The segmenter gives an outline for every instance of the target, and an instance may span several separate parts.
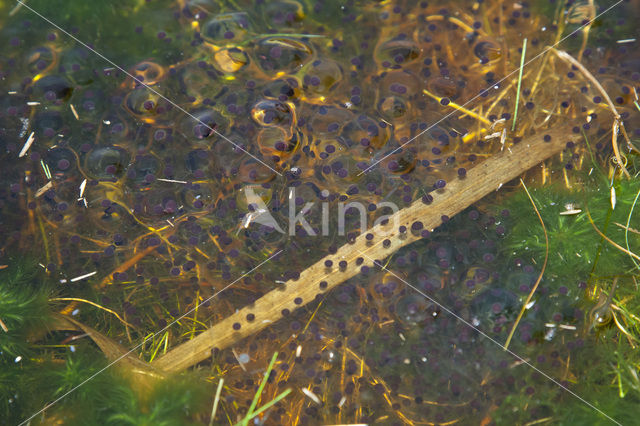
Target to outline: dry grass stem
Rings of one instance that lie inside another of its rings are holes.
[[[620,116],[612,100],[598,80],[594,77],[592,73],[584,67],[581,63],[566,52],[557,50],[552,48],[553,52],[561,59],[576,67],[598,90],[608,105],[614,117],[614,122],[612,126],[612,145],[617,162],[624,174],[629,178],[631,177],[622,160],[617,140],[618,138],[619,129],[624,126]],[[623,134],[627,140],[628,145],[632,146],[625,130]]]
[[[587,216],[591,224],[594,229],[602,238],[615,247],[635,259],[640,260],[640,256],[632,252],[617,244],[598,229],[593,220],[588,209],[586,209]]]

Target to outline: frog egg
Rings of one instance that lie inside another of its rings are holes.
[[[329,137],[333,138],[338,136],[346,123],[353,119],[353,113],[345,108],[335,106],[315,105],[308,105],[302,114],[308,118],[306,128],[315,138],[322,139]]]
[[[238,159],[243,157],[247,154],[243,150],[251,151],[243,142],[248,140],[245,135],[238,133],[237,131],[231,130],[227,137],[233,144],[228,142],[218,143],[211,145],[210,148],[216,158],[217,170],[215,173],[216,178],[221,179],[223,176],[228,177],[237,177],[238,171]]]
[[[494,324],[507,323],[514,320],[520,308],[520,303],[515,294],[507,290],[496,288],[491,288],[480,292],[474,299],[470,306],[473,313],[478,317],[489,321],[489,324],[485,324],[485,329],[489,329]]]
[[[57,75],[48,75],[38,80],[34,85],[34,87],[38,93],[42,94],[43,98],[48,101],[67,101],[71,96],[73,92],[73,87],[69,81],[65,77]]]
[[[103,179],[120,178],[124,173],[129,163],[130,155],[125,149],[117,146],[100,146],[93,149],[87,154],[84,163],[86,174],[95,179]]]
[[[220,12],[221,6],[217,1],[211,0],[179,0],[180,6],[183,16],[190,19],[201,21],[205,19],[210,15],[216,14]]]
[[[53,177],[60,177],[68,176],[75,172],[77,164],[77,158],[74,152],[68,148],[56,147],[48,150],[44,156],[44,160],[50,169]]]
[[[59,58],[57,53],[52,47],[46,46],[42,46],[33,49],[26,55],[26,65],[29,71],[34,75],[38,74],[43,75],[52,70],[57,64]]]
[[[388,272],[376,275],[370,282],[371,283],[369,289],[370,293],[377,299],[389,299],[398,294],[404,287],[404,283],[396,276]]]
[[[537,279],[537,273],[533,270],[529,273],[522,271],[513,272],[506,277],[505,282],[509,284],[510,288],[522,294],[527,294],[530,292],[531,288]]]
[[[197,179],[202,179],[206,176],[211,175],[215,167],[214,155],[209,151],[201,149],[196,149],[186,154],[185,161],[186,169]]]
[[[165,77],[165,71],[163,67],[155,62],[148,61],[144,61],[132,67],[131,74],[135,77],[135,81],[131,81],[131,87],[134,88],[140,83],[149,86],[155,85]]]
[[[182,196],[175,193],[175,187],[171,187],[171,184],[163,184],[144,191],[132,191],[127,194],[129,198],[127,205],[133,206],[133,213],[141,219],[159,221],[172,217],[185,211],[185,207],[191,207],[191,205],[187,206],[182,198],[177,198],[175,195]]]
[[[85,86],[94,82],[95,76],[93,71],[93,67],[88,65],[90,52],[83,47],[82,47],[68,49],[61,53],[60,64],[60,68],[65,70],[67,78],[77,85]]]
[[[136,156],[133,161],[129,166],[126,174],[128,187],[140,189],[148,188],[155,180],[159,172],[162,168],[162,163],[158,158],[150,154],[142,154]]]
[[[407,70],[394,70],[384,72],[378,84],[379,86],[379,92],[381,96],[400,96],[408,100],[417,97],[422,97],[422,84],[419,78],[411,72]]]
[[[408,149],[401,148],[395,151],[391,151],[388,155],[383,155],[384,159],[381,163],[381,166],[388,172],[399,175],[409,173],[414,170],[416,163],[416,159],[414,153]]]
[[[219,70],[225,73],[234,73],[242,69],[249,63],[249,59],[246,53],[238,47],[231,47],[233,48],[217,50],[214,54],[214,66]]]
[[[360,115],[344,126],[342,136],[347,142],[348,146],[360,145],[366,148],[379,149],[385,146],[390,137],[390,128],[384,123],[379,122],[365,115]]]
[[[105,141],[118,142],[124,139],[130,130],[130,124],[128,118],[126,119],[121,114],[114,112],[108,112],[102,119],[102,136],[101,140],[103,144]]]
[[[320,97],[320,102],[326,96],[336,89],[343,78],[343,70],[339,63],[327,58],[321,58],[315,60],[304,67],[302,71],[303,79],[303,89],[306,95],[312,97]]]
[[[356,159],[353,154],[349,154],[347,150],[338,150],[336,154],[328,158],[325,162],[326,164],[322,167],[321,172],[324,178],[331,182],[335,182],[339,188],[346,182],[357,182],[364,176],[359,173],[363,170],[359,166],[361,162]]]
[[[167,114],[171,107],[165,100],[155,93],[143,86],[139,86],[128,93],[123,102],[124,109],[134,117],[141,120],[146,123],[151,124],[161,125],[164,121],[168,119]]]
[[[221,14],[215,16],[202,25],[201,37],[212,44],[219,44],[220,42],[244,40],[248,33],[249,25],[249,19],[247,14],[243,12],[237,12],[233,13]]]
[[[291,133],[280,127],[269,127],[260,130],[257,137],[258,143],[263,156],[268,157],[276,156],[281,159],[287,157],[297,149],[301,142],[302,134],[298,132]]]
[[[464,300],[471,300],[479,294],[492,283],[492,278],[489,270],[483,267],[477,266],[472,266],[461,276],[460,283],[460,293]]]
[[[381,68],[388,68],[394,65],[401,64],[405,65],[417,61],[421,55],[419,46],[411,40],[399,36],[392,39],[380,42],[376,47],[374,53],[374,57],[376,61]]]
[[[183,207],[186,212],[202,210],[205,206],[211,206],[215,197],[219,190],[216,188],[215,179],[213,183],[197,182],[185,185],[181,188],[178,199],[179,205]],[[173,188],[168,188],[168,191],[173,191],[175,195],[175,187]]]
[[[502,49],[500,45],[495,39],[486,38],[481,40],[476,43],[473,49],[474,55],[483,63],[491,62],[500,59],[502,56]]]
[[[401,97],[397,96],[389,96],[387,97],[382,97],[378,103],[377,108],[381,115],[388,120],[393,121],[397,121],[402,119],[407,114],[409,110],[409,106],[405,100]]]
[[[292,77],[288,77],[285,79],[281,79],[270,81],[260,88],[260,92],[264,97],[271,98],[276,98],[284,102],[284,101],[298,99],[301,92],[300,87],[301,85],[297,78]]]
[[[456,132],[447,130],[448,129],[447,122],[445,121],[438,125],[427,129],[421,137],[425,142],[425,144],[421,146],[421,154],[428,159],[433,161],[451,152],[454,152],[458,147],[460,140]]]
[[[273,195],[273,188],[271,185],[251,184],[246,184],[239,189],[235,198],[237,206],[240,211],[247,212],[255,211],[255,210],[259,205],[261,203],[268,208],[270,205]]]
[[[278,166],[267,159],[260,162],[254,158],[247,156],[240,161],[237,174],[240,181],[248,183],[264,183],[272,181],[277,176],[273,170]],[[266,167],[264,162],[272,168]]]
[[[263,15],[267,23],[275,28],[278,28],[284,26],[290,26],[303,20],[305,16],[303,6],[298,2],[290,0],[277,0],[265,2]]]
[[[259,41],[253,50],[253,54],[260,69],[266,74],[271,74],[274,72],[282,72],[289,73],[293,72],[301,67],[309,61],[313,54],[312,48],[300,40],[292,38],[282,37],[268,37]]]
[[[444,77],[430,78],[427,83],[427,89],[432,93],[437,96],[450,99],[455,100],[459,97],[461,92],[460,88],[455,81],[449,78]]]
[[[54,136],[63,129],[64,121],[61,114],[56,111],[44,111],[37,114],[34,119],[34,123],[32,128],[39,137],[50,138]]]
[[[183,119],[180,128],[181,134],[191,141],[204,141],[210,143],[219,139],[219,134],[224,134],[229,127],[229,120],[216,110],[209,108],[193,111]]]
[[[196,62],[187,64],[177,72],[177,77],[179,81],[179,85],[183,88],[184,95],[192,99],[199,103],[207,98],[215,100],[230,89],[220,81],[218,73],[214,70],[202,68]]]
[[[426,298],[411,289],[409,289],[406,294],[402,296],[396,301],[395,306],[394,313],[401,323],[407,326],[416,326],[427,321],[430,317],[435,318],[439,313],[439,308]]]
[[[134,229],[138,224],[126,208],[117,203],[110,201],[106,195],[102,199],[98,198],[95,202],[90,202],[90,207],[86,212],[87,220],[78,221],[76,225],[80,228],[79,231],[84,235],[91,236],[100,235],[100,231],[105,232],[113,233],[127,229]]]
[[[296,124],[295,108],[293,104],[276,100],[267,99],[257,102],[252,108],[251,115],[255,122],[260,125],[265,127],[278,126],[289,129]]]
[[[326,370],[332,369],[334,366],[339,365],[340,361],[342,357],[341,357],[340,353],[333,348],[327,346],[321,353],[322,367]]]

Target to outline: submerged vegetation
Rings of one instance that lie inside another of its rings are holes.
[[[640,122],[637,5],[564,0],[508,3],[490,0],[444,2],[128,0],[94,2],[35,0],[14,6],[0,5],[0,39],[7,47],[0,58],[0,418],[12,424],[342,424],[581,424],[634,423],[640,396],[640,220]],[[460,205],[454,217],[431,211],[442,224],[433,230],[418,219],[383,237],[359,228],[382,217],[391,202],[400,209],[428,206],[461,181],[472,187],[473,170],[531,143],[536,138],[563,151],[510,183],[507,178],[482,201]],[[212,336],[199,358],[175,360],[175,350],[236,316],[226,331]],[[347,211],[344,234],[320,210],[337,211],[341,203],[362,204],[364,217],[355,207]],[[300,208],[315,203],[303,216],[310,227],[278,230],[289,218],[289,202]],[[303,272],[322,259],[318,282],[304,282],[314,295],[292,293]],[[353,270],[346,281],[329,287],[327,277]],[[269,312],[255,309],[267,294],[275,300]],[[260,220],[266,210],[277,224]],[[368,249],[357,252],[357,237]],[[259,323],[259,332],[244,333]]]

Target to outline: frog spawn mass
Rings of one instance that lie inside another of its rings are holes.
[[[124,309],[134,325],[151,331],[195,304],[193,293],[210,294],[283,247],[287,261],[251,274],[202,308],[213,320],[220,320],[288,279],[294,279],[313,257],[333,252],[360,232],[362,218],[356,210],[347,214],[345,236],[338,233],[335,216],[330,217],[329,236],[310,239],[309,229],[298,226],[293,238],[253,219],[256,207],[245,194],[256,194],[281,227],[287,222],[291,202],[298,211],[309,201],[316,206],[304,217],[316,235],[324,227],[320,204],[326,203],[334,213],[338,203],[362,202],[369,225],[384,213],[377,205],[388,200],[403,208],[416,200],[430,201],[429,193],[443,188],[450,179],[462,179],[479,157],[501,150],[501,145],[478,131],[478,120],[451,108],[479,95],[477,103],[500,131],[516,104],[509,96],[495,102],[488,94],[517,62],[521,37],[531,38],[530,55],[536,55],[547,41],[531,28],[529,7],[511,13],[505,29],[508,43],[496,36],[500,23],[480,19],[488,11],[472,2],[451,6],[433,4],[352,6],[339,12],[319,2],[311,10],[295,1],[257,2],[255,13],[227,10],[208,0],[182,1],[172,12],[182,31],[166,44],[184,52],[182,59],[168,62],[164,56],[133,58],[127,74],[89,64],[87,51],[58,42],[62,33],[23,56],[3,62],[4,85],[17,94],[3,97],[3,137],[11,154],[19,153],[24,120],[29,120],[38,142],[29,151],[25,162],[13,165],[11,190],[4,196],[3,207],[21,197],[29,200],[26,206],[60,234],[61,265],[44,265],[65,280],[83,274],[88,263],[111,283],[144,285],[148,291],[127,301],[110,293],[105,304],[118,311]],[[505,277],[494,276],[495,248],[490,237],[482,241],[460,237],[460,243],[426,242],[416,255],[404,253],[394,258],[401,277],[426,292],[445,292],[444,301],[464,318],[503,338],[517,308],[536,276],[532,266],[511,273],[518,289],[488,290]],[[400,343],[399,332],[420,350],[440,344],[425,337],[447,329],[446,335],[464,334],[464,328],[432,302],[409,291],[399,278],[372,272],[331,293],[329,297],[371,319],[325,319],[310,327],[315,338],[326,325],[330,332],[316,343],[323,358],[315,361],[327,371],[338,356],[352,372],[362,367],[353,353],[367,353],[363,331],[393,320],[396,327],[373,338]],[[336,420],[342,398],[357,391],[374,416],[378,402],[398,416],[404,394],[413,397],[414,420],[435,415],[424,408],[423,383],[406,383],[401,374],[390,374],[382,380],[354,380],[326,399],[326,419]],[[580,113],[584,99],[563,87],[557,94],[565,109]],[[543,87],[521,112],[524,121],[544,120],[536,103],[547,94]],[[305,319],[296,317],[266,333],[299,334]],[[405,365],[399,353],[374,353],[378,367]],[[143,258],[126,271],[112,271],[140,250],[153,250],[155,257]],[[544,332],[539,322],[522,324],[520,339],[525,343]],[[47,163],[55,185],[38,198],[27,198],[46,183],[40,161]],[[340,25],[320,25],[315,18],[339,13]],[[455,394],[469,396],[478,390],[460,379]],[[357,16],[363,16],[357,36],[337,28],[352,25]],[[356,348],[339,342],[358,327]],[[21,240],[19,232],[2,233],[9,242]],[[151,306],[168,306],[147,316],[140,314]],[[628,86],[620,108],[631,105]],[[625,92],[614,78],[610,90]],[[424,355],[415,362],[431,362],[436,357]],[[446,421],[445,413],[435,413],[436,421]],[[319,409],[304,414],[317,419]],[[467,220],[478,220],[471,211]]]

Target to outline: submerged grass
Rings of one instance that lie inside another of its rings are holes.
[[[558,299],[558,287],[581,277],[590,284],[589,295],[597,295],[601,289],[610,287],[607,284],[616,274],[624,275],[624,285],[619,288],[614,298],[606,300],[611,305],[612,321],[598,330],[598,349],[588,355],[593,357],[566,360],[566,381],[591,389],[599,407],[622,421],[635,420],[624,411],[637,404],[639,390],[637,366],[640,364],[633,349],[640,336],[640,302],[632,278],[637,275],[638,263],[630,253],[638,253],[640,242],[637,235],[631,231],[634,223],[633,212],[640,192],[637,191],[637,176],[632,176],[632,181],[614,180],[617,195],[617,207],[611,208],[609,179],[582,177],[576,186],[585,191],[579,195],[558,186],[531,189],[539,209],[535,209],[544,228],[544,241],[539,234],[532,232],[531,206],[522,193],[504,200],[504,205],[498,209],[511,209],[511,217],[516,219],[508,224],[509,232],[497,242],[505,258],[524,257],[531,265],[537,265],[544,254],[546,269],[544,265],[526,300],[517,300],[510,288],[502,289],[497,278],[491,278],[490,284],[499,293],[496,297],[488,288],[482,293],[484,299],[478,297],[474,313],[482,320],[482,326],[488,323],[498,328],[504,324],[504,317],[511,321],[521,303],[525,307],[534,297],[540,309],[522,310],[515,320],[505,346],[508,346],[523,315],[523,325],[530,328],[534,317],[536,324],[542,324],[555,313],[551,309],[561,310],[571,324],[560,324],[570,327],[579,323],[572,304],[560,302],[541,308],[543,295],[533,294],[538,286],[552,288],[549,299]],[[152,336],[147,329],[166,325],[166,320],[179,317],[178,313],[193,305],[192,295],[197,294],[195,303],[199,301],[199,284],[216,285],[238,265],[231,257],[223,261],[218,259],[226,268],[221,271],[209,272],[214,257],[198,247],[198,254],[211,261],[206,268],[200,264],[194,270],[197,272],[196,282],[187,282],[186,274],[178,271],[178,277],[161,275],[166,274],[166,264],[179,267],[191,259],[186,243],[184,246],[168,242],[168,235],[161,235],[167,250],[157,252],[155,247],[137,245],[141,240],[128,246],[117,246],[114,264],[102,263],[100,273],[106,275],[98,290],[78,286],[64,289],[75,297],[62,297],[52,300],[46,286],[27,285],[27,281],[39,282],[27,270],[40,270],[36,265],[15,269],[19,262],[11,262],[7,268],[0,270],[0,280],[9,277],[0,283],[0,351],[3,353],[0,377],[0,395],[2,396],[3,412],[11,413],[16,423],[54,398],[71,390],[85,378],[104,367],[103,355],[89,342],[83,342],[82,334],[57,334],[39,340],[38,347],[28,340],[30,330],[44,330],[51,310],[50,302],[61,301],[87,302],[109,314],[94,318],[95,310],[82,310],[76,319],[92,323],[96,328],[109,330],[104,333],[111,338],[130,342],[137,338]],[[117,374],[107,371],[65,398],[59,405],[49,408],[44,419],[52,424],[54,421],[68,424],[189,424],[194,422],[206,422],[205,407],[201,394],[211,395],[203,378],[208,373],[197,369],[191,377],[172,377],[157,382],[141,395],[140,389]],[[115,2],[96,5],[75,3],[72,7],[61,7],[61,1],[35,1],[29,4],[56,21],[78,23],[81,38],[95,31],[103,35],[99,48],[104,49],[106,45],[109,57],[113,54],[118,63],[121,59],[126,62],[148,56],[162,64],[186,62],[195,58],[182,58],[174,42],[173,48],[166,50],[168,44],[157,37],[161,32],[175,38],[180,29],[176,23],[183,10],[178,10],[176,19],[160,10],[173,2],[161,2],[161,7],[149,16],[143,2]],[[370,421],[373,423],[380,410],[370,402],[375,400],[372,394],[383,395],[389,407],[388,412],[406,420],[402,411],[405,405],[392,401],[397,392],[395,390],[406,377],[392,377],[395,362],[409,361],[417,380],[423,372],[421,361],[403,357],[409,344],[405,345],[405,338],[414,344],[423,346],[429,327],[408,329],[406,337],[394,312],[397,294],[385,301],[367,299],[367,293],[362,287],[357,290],[366,295],[362,299],[348,294],[350,302],[359,303],[358,309],[379,311],[385,320],[375,332],[386,333],[385,338],[403,336],[394,350],[397,357],[388,357],[382,346],[376,359],[359,362],[362,371],[369,371],[374,379],[355,375],[352,381],[345,372],[346,355],[343,364],[321,378],[327,382],[334,379],[340,382],[340,391],[343,391],[344,383],[354,384],[349,393],[361,408],[348,408],[351,401],[337,399],[331,406],[327,397],[322,399],[328,403],[322,407],[324,419],[361,419],[371,413]],[[546,119],[555,120],[560,111],[547,105],[547,89],[541,89],[537,99],[526,94],[527,81],[523,82],[523,67],[527,48],[527,39],[523,40],[514,111],[507,102],[503,105],[495,100],[496,110],[488,113],[483,104],[480,107],[469,105],[469,109],[443,95],[454,89],[446,86],[435,88],[444,93],[441,96],[426,90],[422,93],[434,99],[441,105],[454,110],[460,115],[473,117],[480,128],[474,136],[480,141],[487,131],[480,126],[500,126],[489,114],[498,115],[513,111],[512,132],[518,119],[524,135],[536,131],[541,127],[535,122],[541,114]],[[507,392],[512,395],[505,398],[503,412],[498,410],[492,420],[515,423],[546,421],[552,419],[560,424],[571,424],[571,422],[591,423],[593,414],[580,405],[571,405],[571,412],[564,414],[558,401],[574,404],[575,401],[565,401],[560,394],[539,383],[536,378],[527,375],[523,381],[537,387],[535,397],[528,393],[528,386],[517,386]],[[227,362],[223,358],[212,361],[212,368],[220,379],[209,422],[213,423],[218,407],[224,409],[230,424],[242,417],[239,413],[244,413],[241,422],[242,426],[258,420],[256,418],[291,394],[291,388],[281,393],[260,407],[257,406],[263,396],[266,384],[273,375],[277,352],[273,356],[256,393],[250,398],[255,386],[246,384],[243,391],[242,379],[228,399],[220,398],[224,377],[238,377],[233,371],[232,362]],[[183,328],[173,334],[170,330],[160,336],[155,336],[144,345],[139,356],[151,362],[181,340],[193,337],[199,330],[220,319],[206,310],[196,310],[193,316],[177,324]],[[43,241],[44,255],[48,262],[60,258],[59,237],[64,234],[62,227],[42,220],[43,208],[29,214],[35,214],[41,233],[33,237]],[[290,22],[292,33],[275,32],[268,34],[261,30],[252,34],[260,34],[243,42],[236,42],[236,50],[248,46],[260,36],[316,39],[318,43],[324,43],[326,35],[303,35],[301,26],[295,22]],[[329,8],[313,14],[313,6],[307,1],[307,12],[317,18],[328,17],[340,25],[331,49],[338,50],[344,23],[340,20],[343,12],[332,13]],[[592,228],[587,211],[589,207],[594,222],[610,240],[620,242],[623,236],[626,252],[610,246]],[[491,58],[492,75],[501,66],[507,67],[510,51],[501,51],[508,43],[496,49],[498,58]],[[75,84],[88,85],[95,79],[92,73],[69,72],[69,77]],[[97,259],[104,249],[112,246],[110,232],[102,233],[96,248],[91,248]],[[403,37],[394,40],[400,47],[396,52],[401,59],[392,58],[396,62],[413,59],[411,47],[405,49]],[[314,312],[301,334],[308,330],[319,335],[316,325],[324,320]],[[508,308],[495,315],[490,313],[487,300],[494,296],[498,300],[494,305],[507,304]],[[193,31],[197,42],[203,22],[194,17],[188,24],[189,32]],[[114,276],[135,270],[135,274],[143,278],[141,284],[130,277],[118,283]],[[362,70],[357,65],[362,58],[351,58],[351,65],[344,69],[345,75],[350,71],[356,74]],[[33,41],[29,31],[15,28],[12,34],[29,42]],[[410,410],[420,406],[421,396],[402,400]],[[507,41],[502,20],[496,34],[482,34],[489,40],[495,36]],[[82,17],[94,13],[103,17],[96,28]],[[131,45],[128,32],[137,32],[141,21],[150,21],[140,26],[142,37]],[[628,155],[629,171],[639,170],[637,156]],[[186,291],[177,290],[165,299],[163,297],[169,285],[175,283]],[[442,396],[455,387],[454,380],[449,380],[443,389],[438,389]],[[562,17],[565,3],[553,7],[553,17]],[[226,12],[239,9],[235,2],[228,2],[220,11]],[[595,167],[600,170],[599,157],[602,153],[593,154],[587,143]],[[518,110],[522,97],[536,107]],[[587,372],[585,379],[571,377],[570,371]],[[208,217],[200,223],[212,228],[218,222]],[[356,35],[353,52],[366,43]],[[626,223],[627,226],[619,229],[603,226],[610,223]],[[478,27],[480,33],[493,31],[489,24]],[[83,266],[93,266],[98,263],[87,256]],[[179,2],[184,8],[206,2]],[[559,80],[563,90],[577,85]],[[176,220],[166,225],[168,230],[182,225]],[[448,14],[434,9],[439,22]],[[281,330],[284,341],[290,338],[290,329]],[[616,122],[613,131],[613,147],[617,149]],[[593,32],[597,33],[605,19],[595,23]],[[512,93],[512,84],[499,95],[501,100],[506,93]],[[541,343],[545,337],[538,329],[535,338]],[[162,278],[152,284],[142,276]],[[356,19],[366,19],[366,13],[381,12],[373,8]],[[90,61],[90,68],[102,69],[101,64]],[[292,6],[293,2],[274,2],[274,5]],[[298,380],[288,372],[281,375],[292,380]],[[446,65],[440,65],[443,77],[451,71],[445,71]],[[49,172],[48,166],[44,170],[47,178],[56,177]],[[307,406],[296,401],[300,413]],[[549,68],[541,67],[540,75],[546,75]],[[438,360],[438,355],[427,354],[430,360]],[[105,90],[117,90],[114,85],[106,85]],[[216,239],[215,243],[221,254],[224,250]],[[503,145],[507,134],[504,128],[501,139]],[[538,404],[541,407],[537,412],[529,407]],[[185,218],[185,221],[198,218],[197,214]],[[376,377],[372,371],[374,365],[380,374]],[[248,396],[248,399],[234,398],[234,395]],[[560,346],[557,339],[548,345]],[[579,213],[565,214],[567,211],[581,210]],[[182,298],[184,292],[190,296],[188,301]],[[266,278],[256,280],[262,284],[269,280]],[[76,122],[79,115],[72,106]],[[74,305],[67,313],[73,312],[79,305]],[[475,142],[471,139],[462,139],[464,143]],[[379,417],[383,423],[391,417]],[[19,282],[23,284],[16,286],[6,283]],[[447,45],[447,55],[454,57]],[[583,295],[571,296],[580,301]],[[99,215],[111,216],[106,210]],[[99,302],[100,297],[113,299]],[[366,388],[373,383],[375,391]],[[136,138],[136,151],[141,146]],[[522,410],[514,414],[514,406]],[[351,13],[349,4],[344,13]],[[467,25],[457,18],[448,18]],[[449,276],[442,278],[442,287]],[[56,273],[49,272],[50,277],[57,277]],[[592,304],[584,303],[586,311]],[[493,7],[487,3],[478,7]],[[243,295],[242,290],[232,296]],[[368,54],[363,46],[363,56]],[[475,31],[469,26],[469,34]],[[560,68],[554,70],[560,76]],[[29,389],[37,389],[37,392],[29,392]],[[385,332],[393,327],[393,332]],[[566,24],[559,22],[561,28]],[[498,375],[496,381],[503,379]],[[324,321],[327,324],[334,319]]]
[[[516,95],[514,116],[513,118],[512,131],[514,131],[516,126],[517,117],[518,113],[521,89],[523,71],[526,54],[527,38],[524,38],[523,43],[522,49],[520,66],[519,71],[517,88]]]

